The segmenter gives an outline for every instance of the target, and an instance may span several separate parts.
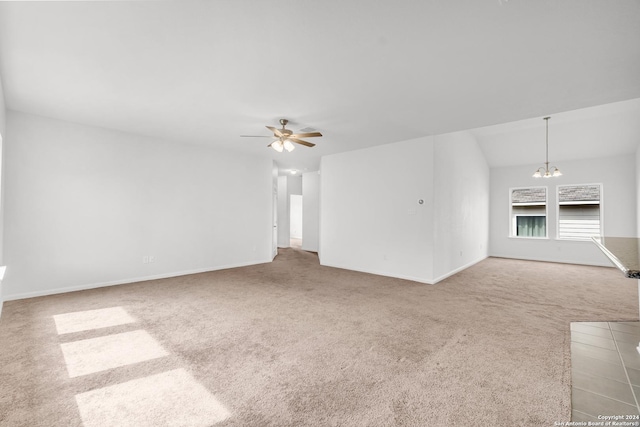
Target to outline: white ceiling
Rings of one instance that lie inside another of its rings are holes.
[[[640,144],[640,98],[607,104],[551,115],[549,121],[549,155],[550,167],[561,161],[618,156],[634,153]],[[475,136],[490,166],[497,167],[537,164],[542,165],[545,160],[545,140],[546,136],[545,121],[541,117],[473,129],[471,133]]]
[[[520,121],[539,145],[543,116],[640,97],[640,2],[636,0],[397,0],[393,1],[353,0],[219,0],[209,1],[139,2],[0,2],[0,70],[8,109],[183,142],[209,145],[275,158],[282,168],[316,170],[321,155],[453,131]],[[298,147],[293,153],[278,153],[266,148],[269,139],[238,137],[242,134],[270,135],[263,125],[277,126],[278,118],[288,118],[294,131],[310,127],[322,132],[315,148]],[[503,156],[508,141],[496,130],[475,130],[492,166],[522,161]],[[550,125],[551,148],[560,131],[554,118]],[[499,137],[494,148],[487,145],[490,133]],[[608,151],[596,143],[594,157]]]

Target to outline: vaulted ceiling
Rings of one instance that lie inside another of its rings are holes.
[[[451,1],[297,0],[218,0],[214,1],[0,2],[0,71],[8,109],[187,143],[201,144],[272,157],[284,168],[315,170],[322,155],[425,136],[533,119],[568,111],[640,97],[640,3],[636,0],[455,0]],[[238,137],[243,134],[270,135],[264,125],[277,126],[280,118],[288,118],[294,131],[310,127],[323,133],[315,148],[300,147],[290,153],[277,153],[267,148],[268,139]],[[501,130],[477,131],[491,164],[500,165],[510,161],[499,156],[505,151],[487,146],[487,135],[500,135]]]

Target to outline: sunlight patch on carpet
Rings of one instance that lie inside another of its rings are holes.
[[[183,369],[178,369],[82,393],[75,396],[84,427],[113,427],[177,426],[205,427],[223,421],[231,415],[228,411],[208,390]]]
[[[128,314],[122,307],[112,307],[108,308],[91,310],[61,314],[53,316],[56,325],[57,331],[59,335],[96,329],[121,325],[135,322],[135,319]]]
[[[61,344],[62,350],[70,378],[89,374],[169,355],[155,339],[144,330],[133,331]]]

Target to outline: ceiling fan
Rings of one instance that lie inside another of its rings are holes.
[[[268,146],[279,152],[286,150],[289,152],[295,148],[294,143],[310,147],[316,146],[315,144],[305,141],[299,138],[320,137],[323,135],[319,132],[315,132],[299,133],[295,134],[290,130],[285,128],[288,122],[287,118],[278,120],[282,126],[282,130],[271,126],[266,126],[266,128],[273,132],[273,137],[278,138],[270,144]],[[241,135],[241,137],[267,137],[271,138],[271,136]]]

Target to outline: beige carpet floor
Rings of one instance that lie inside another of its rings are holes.
[[[625,278],[616,269],[490,258],[434,286],[320,266],[314,253],[285,248],[273,263],[248,267],[23,300],[6,302],[0,321],[0,426],[123,426],[127,425],[242,426],[548,426],[570,420],[570,321],[638,320],[637,281]]]

